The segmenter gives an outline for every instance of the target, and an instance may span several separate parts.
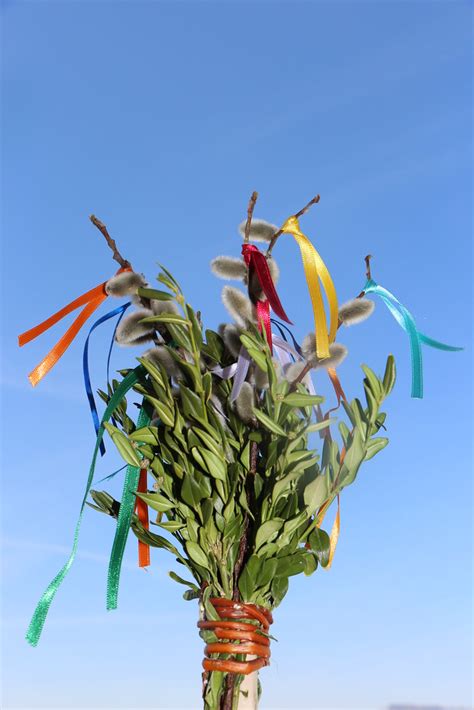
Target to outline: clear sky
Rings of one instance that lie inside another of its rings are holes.
[[[209,272],[208,263],[217,253],[239,254],[237,224],[243,219],[250,192],[260,191],[256,215],[279,224],[319,191],[322,202],[301,220],[333,274],[341,301],[356,295],[364,284],[364,255],[373,254],[373,276],[409,306],[426,334],[467,349],[453,355],[425,349],[425,399],[411,400],[408,341],[381,303],[368,323],[340,334],[351,354],[339,373],[350,396],[360,395],[362,361],[380,372],[390,351],[398,363],[398,385],[387,404],[389,447],[363,468],[356,483],[342,497],[342,531],[333,570],[292,580],[289,594],[275,615],[273,665],[262,672],[262,709],[380,709],[392,702],[470,706],[471,568],[471,213],[471,73],[472,5],[469,1],[375,2],[222,2],[2,1],[3,40],[3,470],[3,708],[198,708],[202,645],[195,626],[197,610],[166,575],[172,560],[154,550],[149,573],[136,569],[136,540],[129,540],[117,612],[105,612],[106,565],[113,535],[113,521],[88,509],[83,525],[79,556],[54,603],[38,649],[25,643],[24,632],[40,594],[68,557],[93,445],[93,434],[81,378],[82,336],[35,391],[25,377],[64,330],[64,323],[19,351],[16,336],[116,271],[104,241],[87,220],[92,211],[107,223],[126,257],[152,280],[163,261],[182,283],[189,299],[213,328],[225,318],[219,283]],[[280,294],[300,338],[311,329],[311,312],[298,253],[291,236],[282,238],[274,254],[282,267]],[[103,385],[109,326],[90,346],[95,386]],[[110,446],[97,475],[113,471],[120,460]],[[135,350],[116,350],[114,367],[132,366]],[[117,496],[122,485],[118,476],[107,488]]]

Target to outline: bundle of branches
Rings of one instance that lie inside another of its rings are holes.
[[[154,533],[134,512],[130,528],[143,544],[168,551],[182,567],[184,576],[169,572],[174,581],[187,587],[183,598],[199,602],[200,632],[206,644],[203,680],[204,707],[210,710],[257,707],[257,671],[269,663],[271,611],[285,598],[291,576],[302,573],[308,576],[331,563],[338,532],[337,524],[330,537],[321,527],[325,513],[344,488],[354,482],[361,464],[383,449],[389,440],[378,435],[386,416],[379,409],[395,383],[394,357],[389,356],[382,379],[364,365],[365,402],[341,400],[349,423],[339,422],[340,446],[329,430],[335,420],[321,414],[322,397],[315,394],[309,379],[312,368],[335,368],[346,355],[345,347],[333,344],[327,360],[317,358],[314,333],[302,341],[301,356],[283,367],[272,355],[264,328],[259,329],[255,300],[262,297],[258,281],[251,282],[244,260],[218,256],[211,266],[218,276],[245,281],[250,295],[225,285],[222,297],[235,322],[221,325],[218,331],[203,328],[200,315],[191,307],[174,277],[164,267],[157,279],[167,291],[137,285],[138,276],[126,272],[109,281],[109,292],[122,296],[132,292],[139,308],[124,319],[117,332],[118,343],[133,345],[152,340],[155,344],[139,358],[143,370],[134,390],[143,397],[142,410],[148,423],[138,428],[128,413],[125,398],[115,412],[116,425],[104,424],[127,464],[149,471],[154,479],[153,489],[136,493],[139,499],[157,513]],[[339,322],[348,324],[364,319],[372,312],[372,303],[360,298],[339,308]],[[105,492],[91,491],[95,509],[118,518],[121,504]],[[233,394],[236,358],[243,350],[251,362],[237,395]],[[250,238],[276,234],[275,226],[255,220],[248,227]],[[314,449],[311,435],[319,431],[323,443],[321,455]],[[115,379],[109,392],[100,394],[107,403],[121,384]],[[278,279],[276,262],[270,259],[273,280]]]
[[[320,199],[315,198],[281,228],[253,217],[255,192],[240,230],[244,241],[243,258],[219,256],[211,264],[216,276],[243,282],[248,293],[225,284],[221,297],[233,320],[214,329],[204,329],[201,316],[186,300],[179,284],[163,266],[158,278],[160,288],[152,288],[120,254],[102,221],[90,218],[104,235],[121,267],[117,275],[80,297],[43,323],[19,337],[23,345],[80,305],[85,307],[69,330],[29,377],[35,385],[56,362],[89,314],[108,296],[131,297],[136,309],[121,319],[114,337],[120,345],[146,345],[137,367],[119,371],[122,379],[113,379],[100,394],[107,406],[100,423],[86,375],[86,384],[97,431],[96,446],[70,558],[42,595],[26,636],[36,646],[51,602],[74,558],[85,501],[90,491],[90,506],[118,520],[109,569],[108,608],[116,607],[120,567],[129,529],[139,538],[140,565],[148,565],[150,546],[167,551],[182,568],[182,576],[171,570],[170,577],[185,588],[184,599],[199,601],[199,631],[205,643],[203,699],[206,710],[232,710],[257,707],[259,693],[258,672],[270,662],[272,612],[287,594],[290,577],[302,573],[308,576],[331,565],[339,531],[339,506],[330,535],[322,528],[327,509],[356,478],[360,466],[388,445],[387,437],[378,436],[386,418],[380,408],[395,384],[394,359],[389,355],[382,377],[363,365],[365,402],[347,400],[336,372],[348,350],[334,340],[340,326],[362,322],[372,313],[373,303],[361,295],[338,308],[333,285],[324,264],[298,226],[297,218]],[[299,345],[285,326],[270,319],[269,304],[280,317],[287,318],[275,290],[279,270],[271,251],[283,230],[293,234],[302,252],[315,311],[316,329]],[[90,490],[95,463],[105,429],[128,466],[120,503],[105,491]],[[312,370],[327,371],[337,395],[338,406],[323,412],[323,398],[316,393],[311,377]],[[325,286],[331,313],[331,325],[326,325],[322,298],[310,277],[311,268]],[[131,388],[141,397],[137,421],[127,408],[126,394]],[[249,242],[269,241],[266,256]],[[293,345],[272,332],[272,322],[282,335],[290,333]],[[120,311],[122,317],[128,303],[103,317],[91,328]],[[332,413],[338,409],[347,417],[336,426]],[[374,290],[377,286],[371,279],[367,258],[368,285]],[[149,508],[157,514],[149,521]],[[155,480],[150,488],[148,474]]]

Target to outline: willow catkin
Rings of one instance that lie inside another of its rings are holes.
[[[235,407],[240,418],[243,422],[248,424],[254,421],[255,417],[253,411],[255,404],[255,398],[253,386],[248,382],[244,382],[235,401]]]
[[[301,346],[302,354],[304,358],[314,369],[322,367],[327,368],[337,368],[343,361],[347,357],[348,351],[346,347],[340,343],[331,343],[329,346],[329,357],[324,359],[318,357],[316,349],[316,339],[314,333],[309,333],[303,340]]]
[[[339,321],[346,326],[350,326],[364,321],[373,313],[375,306],[374,301],[364,298],[355,298],[341,305],[338,313]]]
[[[244,281],[246,277],[246,266],[244,261],[239,258],[227,256],[218,256],[212,260],[210,264],[212,272],[219,278],[226,279]]]
[[[174,301],[169,300],[165,301],[154,299],[150,300],[150,305],[154,315],[157,315],[169,313],[179,315],[180,311],[177,305]]]
[[[251,221],[249,237],[251,241],[257,241],[270,242],[273,236],[279,229],[276,225],[270,223],[265,220],[255,218]],[[239,224],[238,231],[243,238],[245,235],[246,220],[245,220]]]
[[[146,351],[143,355],[143,357],[151,361],[152,363],[161,365],[165,370],[170,378],[179,379],[183,376],[178,364],[173,357],[166,346],[159,345]]]
[[[241,330],[233,324],[226,324],[223,329],[222,334],[223,339],[226,347],[232,356],[238,357],[242,346],[240,339]]]
[[[153,340],[155,334],[155,330],[152,323],[145,323],[139,322],[143,319],[154,315],[150,309],[141,308],[128,315],[122,319],[117,328],[115,339],[118,344],[132,346],[148,342]]]
[[[143,275],[135,272],[127,271],[116,275],[107,281],[105,288],[106,293],[110,296],[119,298],[136,294],[137,289],[146,285],[146,281]]]
[[[253,322],[255,320],[253,307],[249,298],[240,290],[230,286],[224,286],[222,293],[222,300],[229,313],[240,327],[245,328],[249,322]]]

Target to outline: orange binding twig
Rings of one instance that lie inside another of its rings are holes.
[[[202,666],[207,671],[218,671],[230,673],[247,675],[269,664],[270,654],[270,639],[268,635],[269,626],[274,622],[271,612],[263,607],[255,604],[239,602],[222,598],[212,598],[210,601],[219,615],[220,620],[202,620],[197,624],[200,629],[212,631],[219,641],[205,645],[205,656]],[[257,657],[252,660],[239,661],[231,658],[224,659],[217,657],[213,658],[209,656],[218,656],[222,654],[237,656],[241,654],[246,656],[250,654]]]

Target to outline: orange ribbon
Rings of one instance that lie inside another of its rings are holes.
[[[32,386],[36,386],[40,381],[55,365],[70,345],[86,321],[107,297],[105,287],[107,282],[103,282],[74,300],[44,321],[31,329],[18,336],[19,347],[21,347],[36,338],[79,307],[85,306],[66,332],[37,366],[32,371],[28,376]],[[130,268],[121,268],[116,272],[130,271]]]
[[[135,508],[135,512],[138,516],[139,519],[145,529],[149,530],[149,523],[148,506],[141,498],[137,497]],[[138,563],[139,567],[145,567],[150,566],[150,546],[140,540],[138,540]],[[140,493],[147,493],[147,469],[141,469],[137,490]]]

